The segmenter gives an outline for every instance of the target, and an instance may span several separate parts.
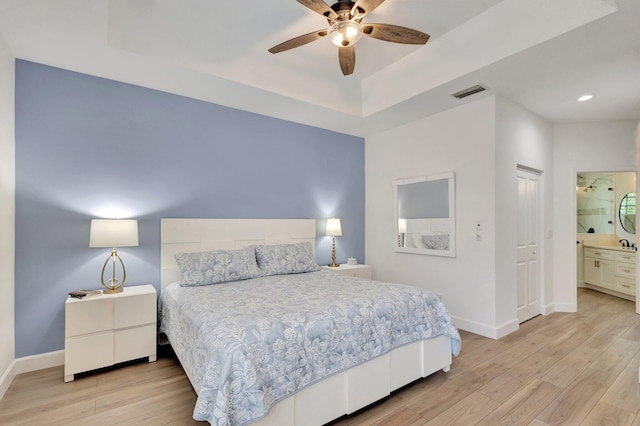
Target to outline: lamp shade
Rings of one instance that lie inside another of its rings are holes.
[[[93,219],[91,222],[89,247],[119,247],[138,246],[138,225],[137,220],[103,219]]]
[[[403,234],[407,233],[407,223],[405,218],[399,218],[398,221],[398,233]]]
[[[339,21],[334,23],[329,30],[329,38],[333,44],[339,47],[346,47],[355,44],[361,37],[363,33],[361,25],[357,22],[353,20],[347,21]]]
[[[335,237],[336,236],[342,236],[341,224],[339,218],[331,218],[327,220],[326,231],[326,235],[329,236]]]

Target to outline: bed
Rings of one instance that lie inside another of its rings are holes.
[[[161,331],[165,333],[198,396],[193,418],[217,425],[320,425],[364,407],[388,395],[393,390],[440,370],[449,370],[453,354],[460,349],[459,335],[439,297],[418,288],[348,277],[319,269],[315,263],[315,219],[163,219],[161,226]],[[208,259],[232,256],[235,260],[223,272],[205,276],[197,266],[203,264],[203,255]]]

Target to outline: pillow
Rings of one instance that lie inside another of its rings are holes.
[[[237,250],[223,250],[203,252],[188,253],[180,252],[175,255],[177,263],[182,275],[181,286],[198,286],[249,279],[260,276],[260,271],[257,265],[254,247],[247,247]]]
[[[435,235],[422,235],[422,241],[424,244],[425,248],[429,249],[442,250],[449,250],[449,234],[437,234]]]
[[[421,249],[427,248],[424,242],[423,243],[422,235],[418,234],[416,234],[412,236],[413,243],[413,247],[416,248],[423,248]]]
[[[321,270],[316,262],[313,248],[310,242],[304,242],[295,244],[263,245],[255,247],[257,263],[263,276],[282,274],[291,274],[316,271]]]

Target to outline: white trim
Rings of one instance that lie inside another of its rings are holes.
[[[15,368],[15,373],[20,374],[39,370],[59,366],[64,365],[64,350],[60,350],[52,352],[19,358],[15,360],[16,367]]]
[[[512,320],[501,325],[496,328],[496,339],[499,339],[509,334],[518,330],[519,328],[519,322],[517,318],[512,319]]]
[[[576,303],[556,303],[552,306],[554,306],[554,312],[564,312],[573,313],[577,312],[577,308]]]
[[[548,315],[553,313],[556,312],[556,306],[553,304],[546,304],[548,305],[543,305],[543,310],[542,315]]]
[[[0,378],[0,400],[1,400],[11,384],[16,375],[15,368],[16,363],[14,359],[9,365],[5,371]]]
[[[0,400],[1,400],[13,381],[16,375],[53,367],[64,365],[64,350],[57,351],[41,354],[14,359],[0,378]]]
[[[507,322],[499,326],[495,327],[486,324],[482,324],[477,322],[454,316],[452,316],[452,319],[457,328],[476,334],[493,339],[499,339],[519,329],[519,324],[517,318]]]

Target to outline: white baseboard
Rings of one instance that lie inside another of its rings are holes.
[[[486,337],[493,339],[498,339],[518,329],[519,325],[517,319],[515,319],[498,327],[495,327],[458,317],[452,317],[454,324],[459,328],[466,331]]]
[[[496,328],[496,339],[499,339],[509,334],[518,330],[519,328],[519,322],[517,318],[516,318],[501,325]]]
[[[573,313],[577,312],[577,308],[576,304],[572,303],[557,303],[553,305],[554,307],[554,311],[552,312],[562,312]]]
[[[15,360],[15,373],[20,374],[39,370],[57,366],[64,365],[64,350],[57,351],[41,354],[19,358]]]
[[[4,373],[0,377],[0,399],[2,399],[16,375],[48,368],[57,366],[64,365],[64,350],[57,351],[41,354],[14,359]]]
[[[542,308],[542,315],[546,315],[545,316],[553,313],[556,312],[556,305],[554,304],[547,304],[549,305],[544,305]]]
[[[5,371],[0,378],[0,400],[1,400],[11,384],[16,375],[15,368],[16,362],[14,359],[9,365]]]

